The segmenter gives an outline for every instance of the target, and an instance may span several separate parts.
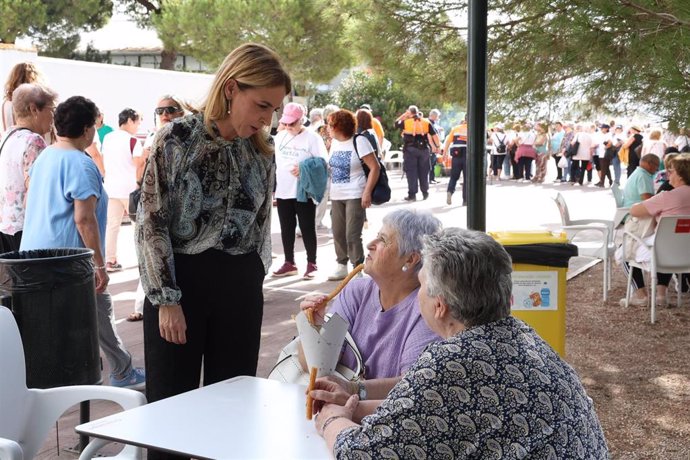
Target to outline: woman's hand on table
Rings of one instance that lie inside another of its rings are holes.
[[[170,305],[161,305],[159,308],[159,329],[162,338],[169,342],[177,344],[186,344],[186,322],[182,307],[178,304],[172,304]]]
[[[338,418],[343,418],[352,421],[353,415],[359,402],[359,397],[356,395],[351,395],[346,401],[345,405],[333,404],[327,404],[320,409],[315,420],[315,425],[318,433],[323,436],[324,434],[324,426],[325,424]]]

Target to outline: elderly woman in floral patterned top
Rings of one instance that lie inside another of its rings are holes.
[[[401,378],[364,381],[360,386],[329,377],[318,380],[314,392],[317,430],[322,434],[338,459],[367,458],[570,458],[608,459],[606,442],[592,403],[574,370],[526,324],[510,316],[511,260],[501,245],[485,233],[455,228],[425,237],[424,264],[420,274],[419,300],[421,313],[430,328],[446,339],[429,345],[416,362]]]
[[[136,240],[142,280],[147,297],[144,312],[145,355],[147,371],[147,396],[150,403],[198,387],[203,360],[203,381],[206,385],[239,375],[254,375],[257,366],[263,306],[262,283],[271,262],[270,226],[274,170],[272,141],[265,127],[270,125],[273,115],[291,89],[291,81],[279,58],[272,50],[258,44],[245,44],[232,51],[220,66],[200,113],[179,118],[165,126],[155,138],[143,179],[141,199],[137,214]]]
[[[51,130],[56,102],[57,94],[48,88],[36,83],[26,83],[17,87],[12,94],[13,108],[16,118],[14,125],[9,127],[0,144],[0,253],[18,250],[20,246],[25,214],[25,202],[30,168],[38,156],[47,146],[43,136]]]

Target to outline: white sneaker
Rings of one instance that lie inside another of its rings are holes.
[[[641,298],[635,296],[631,296],[629,300],[629,306],[647,306],[649,302],[647,297]],[[627,299],[623,298],[619,301],[619,306],[625,307],[626,305],[626,300]]]
[[[347,277],[348,273],[347,265],[343,264],[338,264],[338,266],[335,271],[328,276],[328,280],[331,281],[337,281],[345,279]]]

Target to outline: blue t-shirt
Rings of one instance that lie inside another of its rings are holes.
[[[76,150],[67,150],[51,146],[46,148],[34,163],[30,171],[30,183],[26,206],[26,215],[20,250],[74,247],[85,247],[74,220],[74,200],[85,200],[92,196],[97,198],[96,217],[98,222],[102,253],[104,253],[108,198],[103,187],[102,176],[92,159],[83,152]]]
[[[628,178],[623,193],[624,196],[623,207],[630,207],[633,205],[642,201],[641,194],[647,194],[654,195],[654,191],[653,174],[643,168],[638,166],[634,172]]]

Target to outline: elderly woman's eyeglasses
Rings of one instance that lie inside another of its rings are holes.
[[[155,113],[158,115],[162,115],[163,113],[172,114],[180,112],[181,110],[179,107],[175,106],[168,106],[164,107],[159,107],[155,108]]]

